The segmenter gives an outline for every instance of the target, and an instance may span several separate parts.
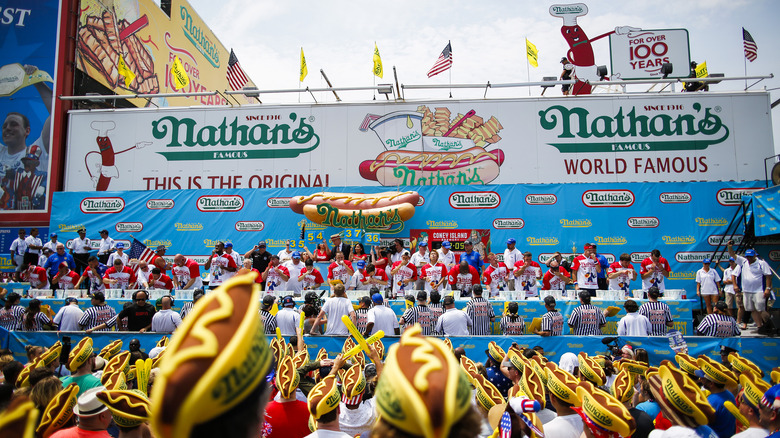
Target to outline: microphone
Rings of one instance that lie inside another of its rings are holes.
[[[603,344],[606,345],[611,343],[617,340],[619,338],[615,337],[606,337],[601,340],[602,345]]]

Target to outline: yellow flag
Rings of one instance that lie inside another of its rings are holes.
[[[174,83],[174,87],[177,89],[181,89],[189,84],[189,79],[187,74],[178,56],[175,56],[171,71]]]
[[[527,57],[530,64],[534,67],[538,67],[538,51],[535,45],[526,39],[526,45]]]
[[[308,72],[307,66],[304,54],[303,48],[301,48],[300,65],[300,80],[298,81],[302,82],[306,76],[307,76]]]
[[[381,59],[379,51],[377,46],[375,42],[375,49],[373,57],[373,71],[374,75],[383,78],[383,68]]]
[[[703,78],[708,77],[708,73],[706,61],[700,64],[699,63],[695,69],[695,73],[697,78]]]
[[[117,67],[118,73],[124,77],[125,86],[128,88],[133,81],[135,77],[135,75],[127,66],[122,55],[119,55],[119,62]]]

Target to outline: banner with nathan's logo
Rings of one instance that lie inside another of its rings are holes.
[[[582,96],[575,98],[534,98],[510,100],[437,101],[418,104],[380,103],[345,105],[297,105],[227,108],[160,109],[71,112],[65,190],[163,190],[359,186],[440,186],[533,183],[753,180],[764,177],[763,158],[773,154],[768,93],[679,93],[666,95]]]

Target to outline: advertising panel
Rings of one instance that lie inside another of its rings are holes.
[[[666,77],[671,78],[684,78],[690,75],[690,55],[688,31],[684,29],[666,29],[664,30],[638,30],[623,34],[613,34],[609,36],[610,44],[611,66],[610,70],[615,77],[623,80],[632,79],[658,79],[664,76],[660,69],[664,63],[671,63],[674,71]]]
[[[396,200],[415,191],[426,201],[417,205],[412,216],[404,216],[402,224],[391,223],[386,230],[367,231],[354,228],[355,221],[316,222],[291,208],[295,199],[322,196],[318,188],[171,190],[121,192],[59,192],[55,194],[50,229],[59,232],[60,240],[66,242],[76,237],[76,230],[85,225],[89,238],[97,238],[97,230],[108,229],[116,241],[130,242],[134,236],[148,246],[167,245],[169,255],[180,253],[201,260],[210,253],[216,241],[232,242],[236,251],[243,254],[263,239],[274,254],[284,248],[286,241],[293,239],[297,249],[314,251],[317,245],[340,231],[345,242],[362,241],[368,254],[374,246],[386,246],[391,239],[400,238],[412,249],[425,239],[435,248],[444,240],[451,240],[455,252],[462,250],[461,243],[470,238],[479,242],[474,249],[503,253],[507,238],[514,238],[520,251],[530,251],[535,261],[544,262],[558,250],[567,258],[582,252],[585,242],[597,243],[599,253],[614,262],[624,253],[630,255],[635,268],[654,249],[659,249],[673,269],[667,287],[695,290],[695,273],[723,239],[736,207],[720,204],[718,193],[724,189],[747,194],[761,184],[728,182],[560,184],[398,188]],[[362,212],[363,218],[378,217],[403,207],[380,203],[379,198],[387,196],[384,188],[363,186],[329,189],[334,193],[343,193],[341,201],[365,194],[368,204],[352,213]],[[757,249],[762,257],[771,259],[778,249],[776,240],[758,241]],[[662,193],[686,194],[687,203],[663,203]],[[331,211],[338,196],[332,196],[307,208]],[[496,203],[493,208],[471,208],[485,203],[488,192]],[[734,240],[739,241],[745,231],[738,230]],[[451,202],[458,195],[460,202]],[[640,287],[638,280],[631,286]]]
[[[239,108],[158,109],[71,112],[65,190],[164,190],[305,187],[470,185],[533,183],[754,180],[763,174],[763,158],[774,153],[767,92],[730,94],[687,93],[645,96],[583,96],[576,98],[536,98],[508,100],[318,105],[246,106]],[[483,209],[497,200],[487,196]],[[544,196],[525,203],[546,202]],[[593,203],[598,203],[599,195],[593,194]]]
[[[81,4],[79,28],[77,38],[77,67],[117,94],[185,93],[230,90],[226,74],[230,50],[225,48],[186,0],[172,0],[170,17],[160,8],[159,3],[151,0],[83,0]],[[225,95],[172,98],[130,99],[136,106],[159,106],[228,105]],[[177,88],[173,71],[176,58],[189,79],[186,85]],[[234,96],[240,103],[249,103],[244,96]]]
[[[0,20],[0,45],[2,49],[3,60],[0,64],[0,114],[3,119],[2,141],[0,152],[0,218],[8,214],[29,213],[41,213],[40,217],[45,217],[49,209],[47,192],[50,185],[50,156],[53,92],[56,64],[57,35],[59,19],[59,0],[40,0],[32,1],[10,0],[4,3]]]

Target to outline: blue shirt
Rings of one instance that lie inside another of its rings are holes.
[[[601,271],[597,273],[597,278],[606,278],[607,271],[609,267],[609,264],[605,256],[601,255],[602,254],[597,254],[596,256],[601,267]]]
[[[513,385],[512,381],[505,377],[498,367],[485,367],[488,379],[501,393],[505,398],[507,395],[509,390]]]
[[[707,399],[716,412],[716,418],[714,422],[709,425],[716,434],[717,434],[719,438],[729,438],[735,434],[736,419],[727,409],[724,404],[726,400],[735,403],[735,398],[729,391],[725,390],[717,393],[710,394]]]
[[[61,256],[56,252],[48,258],[43,267],[48,270],[51,277],[57,274],[59,265],[64,261],[68,263],[69,268],[72,270],[76,269],[75,263],[72,255],[68,254],[67,253]]]
[[[480,253],[472,250],[471,252],[461,254],[461,260],[465,260],[468,264],[472,266],[481,274],[481,269],[484,264]]]
[[[645,412],[654,420],[660,412],[660,408],[657,402],[648,400],[637,405],[636,408]]]

